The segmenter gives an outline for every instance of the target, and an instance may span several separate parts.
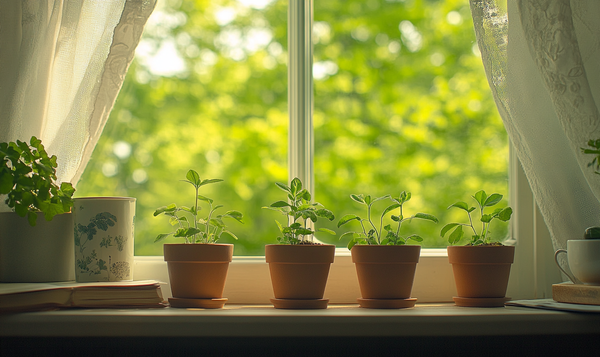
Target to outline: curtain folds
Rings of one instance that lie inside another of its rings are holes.
[[[477,38],[488,80],[507,131],[528,179],[538,206],[551,233],[554,249],[566,248],[566,240],[582,238],[585,228],[600,224],[600,178],[588,164],[593,158],[582,154],[580,148],[587,146],[587,140],[600,138],[600,118],[597,105],[600,100],[600,24],[597,19],[600,14],[600,2],[596,0],[470,0],[471,7]]]
[[[58,156],[58,179],[76,184],[82,174],[103,129],[133,57],[145,24],[154,8],[156,0],[110,0],[96,1],[74,0],[2,0],[0,4],[0,92],[0,142],[19,140],[28,141],[32,135],[39,136],[49,152]]]

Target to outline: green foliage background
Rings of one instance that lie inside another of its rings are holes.
[[[459,200],[467,200],[479,189],[507,194],[508,139],[490,93],[476,46],[469,6],[464,0],[374,0],[362,1],[331,0],[315,2],[314,64],[323,70],[314,83],[315,171],[315,199],[333,211],[338,219],[361,208],[349,199],[350,193],[397,196],[404,190],[412,192],[412,200],[404,206],[407,216],[420,211],[436,215],[441,223],[419,222],[404,224],[404,233],[417,233],[425,239],[423,246],[441,247],[447,244],[438,234],[444,223],[463,220],[459,213],[445,208]],[[182,180],[189,169],[197,170],[203,178],[225,179],[200,193],[244,214],[244,226],[234,222],[228,227],[241,239],[235,242],[235,255],[263,255],[265,244],[274,243],[278,230],[274,220],[282,218],[275,212],[260,208],[283,198],[273,182],[287,182],[287,0],[273,0],[260,9],[235,0],[164,0],[153,16],[164,21],[147,25],[142,44],[156,51],[167,41],[173,42],[186,68],[172,75],[157,75],[140,55],[134,60],[102,136],[78,186],[76,196],[119,195],[137,197],[135,248],[138,255],[162,255],[162,245],[152,243],[157,234],[171,231],[166,218],[151,216],[155,208],[173,203],[191,205],[194,193]],[[271,32],[270,42],[251,47],[243,45],[256,31]],[[235,20],[226,23],[218,15],[234,9]],[[127,156],[114,149],[127,142],[132,150]],[[491,227],[497,238],[506,234],[506,226]],[[324,235],[317,238],[340,245],[348,243]],[[319,225],[344,233],[335,227],[336,222]]]

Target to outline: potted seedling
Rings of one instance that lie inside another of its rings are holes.
[[[56,175],[57,157],[48,155],[41,141],[33,135],[29,143],[18,140],[0,143],[0,195],[5,195],[4,203],[14,212],[0,212],[0,282],[42,282],[74,280],[73,218],[70,212],[73,205],[72,197],[75,190],[71,184],[66,182],[58,184]]]
[[[194,186],[194,194],[193,205],[189,207],[173,204],[159,208],[154,212],[154,216],[164,215],[169,217],[169,221],[176,229],[170,233],[160,234],[156,237],[155,242],[159,242],[170,236],[183,239],[185,243],[171,244],[164,244],[164,258],[167,262],[172,295],[169,301],[172,307],[222,308],[228,299],[222,297],[229,264],[232,260],[233,250],[233,244],[220,244],[216,242],[225,234],[237,239],[234,233],[227,229],[225,218],[232,219],[241,223],[243,216],[239,211],[231,210],[221,214],[216,213],[223,205],[215,205],[212,199],[199,194],[200,187],[223,181],[219,179],[206,179],[202,180],[197,172],[193,170],[189,170],[184,181]],[[206,213],[201,215],[201,201],[207,206]]]
[[[581,148],[582,153],[591,155],[595,155],[592,161],[588,163],[587,167],[593,167],[595,174],[600,175],[600,139],[592,140],[592,139],[588,141],[588,148]],[[600,239],[600,227],[594,226],[586,229],[584,233],[584,239]]]
[[[335,246],[313,242],[314,231],[309,222],[316,223],[319,217],[334,221],[334,214],[318,203],[311,202],[311,195],[308,190],[304,189],[300,179],[294,178],[289,186],[276,182],[277,187],[286,193],[287,201],[278,201],[265,208],[277,211],[286,217],[285,225],[276,220],[281,234],[277,239],[279,244],[265,245],[265,258],[269,266],[275,298],[271,300],[275,308],[308,309],[316,309],[327,308],[328,299],[323,298],[330,266],[334,260]],[[332,231],[321,227],[320,231],[336,234]]]
[[[472,196],[478,207],[470,207],[466,202],[460,201],[455,203],[448,207],[461,209],[467,213],[468,223],[450,223],[445,225],[440,232],[442,237],[449,233],[448,241],[451,245],[447,249],[450,264],[452,264],[458,296],[453,299],[458,306],[499,307],[504,306],[506,291],[511,267],[514,257],[514,246],[506,246],[501,243],[492,241],[490,235],[490,224],[495,220],[509,222],[513,210],[509,207],[495,209],[491,212],[486,213],[484,209],[496,206],[504,197],[496,192],[488,196],[482,189]],[[471,234],[466,245],[462,246],[453,246],[462,240],[465,234],[464,228]],[[475,225],[473,214],[477,210],[480,221]]]
[[[342,217],[338,223],[338,227],[354,221],[359,222],[361,229],[356,232],[346,232],[340,238],[350,235],[351,239],[347,247],[351,250],[352,259],[356,267],[362,297],[357,300],[361,307],[372,308],[404,308],[414,306],[416,299],[410,297],[416,268],[419,258],[421,247],[417,245],[407,244],[411,242],[421,242],[423,238],[415,234],[401,235],[401,228],[403,223],[415,219],[422,219],[437,223],[437,218],[431,214],[419,213],[405,217],[403,209],[405,203],[411,199],[411,193],[403,191],[396,199],[388,195],[372,199],[370,195],[350,195],[352,200],[366,207],[366,219],[352,213]],[[391,201],[377,219],[377,225],[372,216],[372,210],[375,202]],[[393,223],[384,225],[384,218],[389,213]]]

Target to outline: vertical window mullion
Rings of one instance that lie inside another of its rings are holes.
[[[314,145],[312,117],[313,113],[312,42],[313,0],[289,0],[288,17],[288,107],[289,115],[288,156],[289,180],[298,177],[309,191],[314,195],[314,180],[313,167]]]

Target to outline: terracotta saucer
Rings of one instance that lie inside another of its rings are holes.
[[[414,307],[417,300],[416,298],[398,299],[368,299],[358,298],[357,300],[361,308],[384,309],[394,309],[409,308]]]
[[[274,307],[278,309],[326,309],[329,299],[278,299],[274,298],[270,300]]]
[[[185,298],[168,298],[171,307],[178,308],[204,308],[211,309],[222,308],[228,299],[226,298],[201,299]]]
[[[504,303],[511,299],[507,297],[497,298],[473,298],[457,297],[453,297],[454,302],[457,306],[468,307],[504,307]]]

